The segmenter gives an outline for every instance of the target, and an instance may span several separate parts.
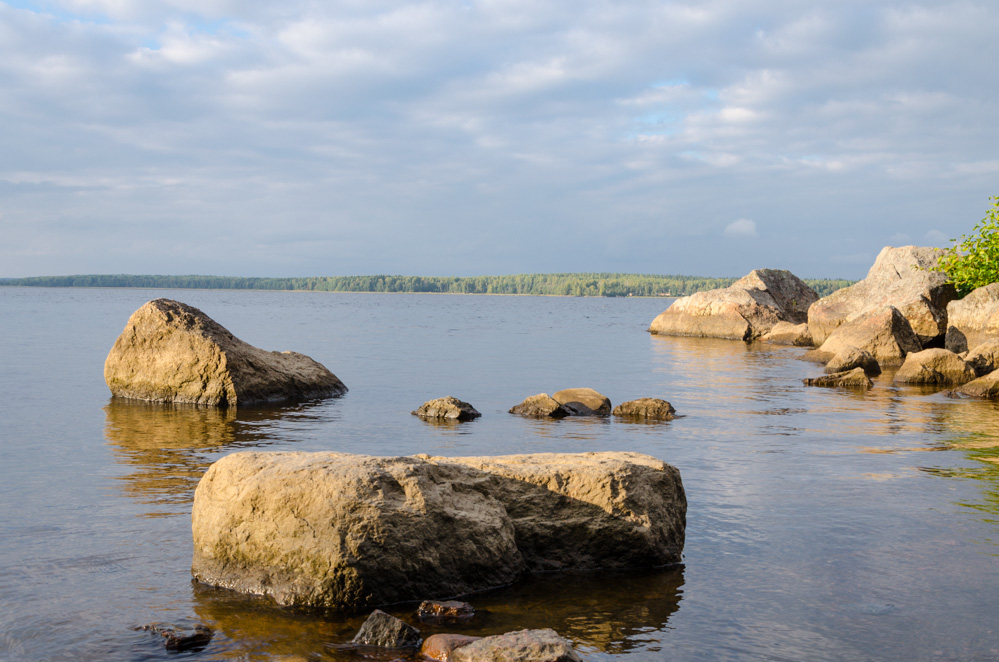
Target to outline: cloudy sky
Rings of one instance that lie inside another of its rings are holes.
[[[261,0],[0,0],[0,276],[100,273],[265,275],[469,275],[582,271],[738,276],[759,267],[788,268],[803,277],[862,277],[883,245],[943,245],[974,228],[999,190],[999,8],[994,0],[951,1],[801,0],[742,1],[602,0],[351,0],[266,2]]]

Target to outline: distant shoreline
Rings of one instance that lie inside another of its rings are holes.
[[[692,276],[609,273],[556,273],[552,274],[524,274],[503,276],[443,277],[404,276],[389,275],[279,278],[184,275],[180,276],[109,274],[0,278],[0,286],[21,287],[64,287],[284,291],[383,293],[480,294],[591,297],[634,297],[661,298],[678,297],[731,285],[738,279]],[[855,282],[842,279],[802,279],[822,297]]]

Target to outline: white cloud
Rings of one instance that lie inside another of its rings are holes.
[[[951,243],[951,238],[946,235],[942,232],[933,228],[925,234],[924,240],[926,245],[940,247],[948,247]]]
[[[723,234],[728,237],[734,237],[738,238],[745,237],[757,237],[757,226],[754,220],[742,218],[734,221],[725,227]]]

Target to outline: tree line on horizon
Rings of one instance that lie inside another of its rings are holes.
[[[12,286],[61,287],[102,287],[180,289],[213,289],[347,292],[411,292],[457,294],[490,294],[617,297],[622,296],[685,296],[697,292],[729,286],[738,279],[691,276],[606,273],[557,273],[496,276],[452,277],[387,275],[298,277],[286,278],[209,276],[205,275],[93,275],[47,276],[0,279],[0,285]],[[841,279],[802,279],[822,297],[855,282]]]

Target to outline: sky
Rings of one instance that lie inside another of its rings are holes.
[[[463,276],[550,272],[605,272],[740,276],[755,268],[786,268],[803,278],[861,278],[885,245],[948,246],[983,218],[999,186],[999,4],[994,1],[783,0],[621,1],[599,0],[286,0],[280,3],[255,0],[0,0],[0,277],[105,273],[294,276],[391,274]]]

